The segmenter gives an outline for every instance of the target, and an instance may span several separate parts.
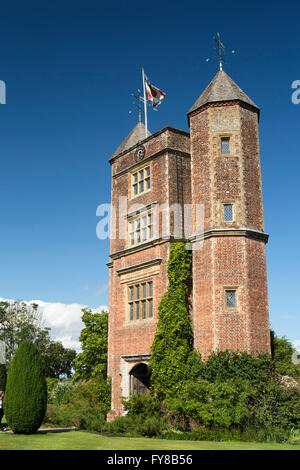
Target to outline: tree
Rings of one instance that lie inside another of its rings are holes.
[[[76,351],[72,349],[65,348],[61,342],[51,341],[45,349],[41,349],[41,356],[45,364],[45,373],[46,377],[53,378],[58,378],[61,376],[65,376],[69,379],[72,375],[72,363],[76,356]]]
[[[32,434],[36,432],[42,423],[45,416],[47,401],[47,388],[44,371],[44,365],[39,353],[36,345],[30,342],[26,341],[21,343],[12,359],[8,373],[5,397],[4,402],[5,415],[8,423],[14,433]]]
[[[100,313],[93,313],[88,307],[81,310],[83,311],[82,320],[85,325],[81,332],[79,339],[82,344],[82,352],[77,355],[73,362],[73,364],[75,371],[73,378],[75,380],[87,380],[101,375],[105,380],[107,377],[107,359],[108,337],[108,313],[104,311]]]
[[[51,341],[49,333],[51,328],[43,327],[43,319],[37,303],[28,304],[20,301],[9,302],[5,302],[0,302],[0,340],[4,341],[6,348],[6,357],[7,365],[9,365],[11,359],[19,344],[24,341],[29,341],[35,343],[45,363],[46,376],[55,378],[64,375],[71,378],[72,372],[72,362],[76,355],[76,351],[72,349],[64,348],[60,342]]]
[[[187,379],[187,374],[191,368],[193,360],[197,359],[196,355],[193,351],[193,335],[188,303],[189,285],[189,281],[191,273],[191,253],[186,250],[185,243],[172,243],[168,264],[168,273],[169,283],[167,291],[162,298],[158,308],[159,319],[157,329],[151,349],[151,358],[149,363],[149,367],[151,372],[151,389],[154,394],[162,397],[176,395],[180,390],[184,381]]]
[[[296,379],[300,377],[300,364],[294,364],[292,360],[293,355],[296,355],[296,349],[292,345],[287,339],[286,337],[277,337],[274,331],[271,331],[271,343],[272,355],[275,365],[277,372],[282,375],[287,375]]]
[[[8,364],[21,342],[27,341],[40,343],[40,348],[42,344],[46,344],[49,339],[49,328],[42,328],[42,315],[36,303],[28,304],[18,301],[10,302],[4,301],[6,302],[0,302],[0,340],[5,341],[6,351],[6,360]]]

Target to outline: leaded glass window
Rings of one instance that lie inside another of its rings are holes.
[[[233,220],[233,205],[231,204],[225,204],[223,205],[224,211],[224,221],[227,222],[232,222]]]
[[[221,153],[224,154],[230,154],[230,138],[228,137],[224,137],[222,138],[221,139]]]
[[[128,305],[129,317],[130,321],[136,320],[140,320],[152,317],[153,315],[153,281],[148,281],[139,284],[135,284],[128,287]]]
[[[132,174],[132,178],[133,196],[136,196],[150,189],[150,166],[148,166]]]
[[[134,245],[139,244],[148,240],[152,239],[154,235],[153,224],[153,213],[149,212],[142,216],[138,216],[128,222],[129,240],[129,245]]]
[[[234,290],[227,290],[226,293],[226,306],[229,307],[236,307],[236,291]]]

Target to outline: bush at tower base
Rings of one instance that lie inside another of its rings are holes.
[[[45,415],[47,403],[47,388],[44,371],[44,365],[40,357],[37,347],[32,343],[26,341],[21,343],[12,360],[9,369],[4,400],[5,415],[9,426],[14,433],[27,434],[31,434],[36,432],[42,423]]]

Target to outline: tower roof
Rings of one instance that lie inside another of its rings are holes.
[[[137,124],[132,130],[115,152],[114,151],[113,157],[130,148],[134,146],[139,142],[143,140],[147,137],[151,135],[151,134],[147,129],[147,136],[145,133],[145,127],[144,125],[141,121],[137,123]]]
[[[188,112],[188,114],[205,105],[209,103],[238,100],[246,103],[259,110],[259,108],[230,77],[221,69],[216,75],[197,100]]]

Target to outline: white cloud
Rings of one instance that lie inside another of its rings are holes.
[[[29,301],[23,301],[28,304],[33,303],[38,304],[43,317],[45,327],[50,327],[51,329],[50,333],[51,339],[62,342],[65,347],[72,348],[80,351],[79,334],[84,325],[81,320],[82,313],[81,309],[87,306],[77,303],[67,304],[56,302],[45,302],[41,300],[31,300]],[[93,313],[103,310],[108,310],[107,306],[100,305],[100,306],[92,310]],[[5,301],[13,301],[10,299],[5,299],[0,297],[0,300]]]
[[[293,345],[296,350],[300,353],[300,339],[293,341]]]
[[[71,335],[64,335],[66,336],[58,337],[57,336],[56,341],[58,341],[62,343],[65,347],[69,348],[74,349],[78,352],[81,348],[81,344],[79,341],[75,341],[72,337]]]

